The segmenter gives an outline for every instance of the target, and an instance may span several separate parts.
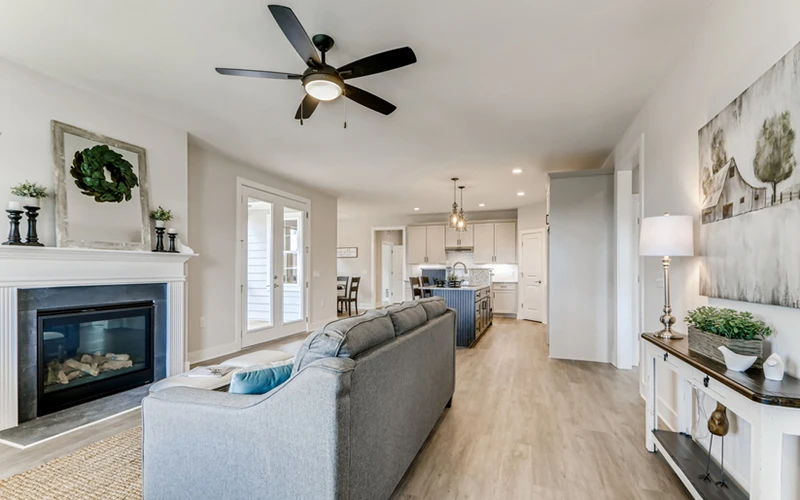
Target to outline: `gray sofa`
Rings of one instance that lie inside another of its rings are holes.
[[[453,395],[455,383],[455,314],[439,297],[404,304],[331,323],[309,335],[297,355],[291,379],[265,395],[238,395],[183,387],[170,388],[152,394],[143,400],[143,488],[145,500],[166,499],[367,499],[372,500],[389,498]]]

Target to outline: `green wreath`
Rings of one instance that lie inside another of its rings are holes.
[[[140,184],[130,162],[124,159],[122,155],[112,150],[107,145],[98,145],[75,153],[70,173],[75,179],[75,183],[84,195],[93,196],[96,202],[115,202],[130,201],[132,197],[132,189]],[[111,181],[106,180],[105,169],[109,172]]]

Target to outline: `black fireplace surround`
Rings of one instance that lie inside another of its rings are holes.
[[[19,423],[63,409],[162,379],[166,374],[166,284],[137,284],[126,285],[66,287],[18,290],[19,367],[18,378]]]

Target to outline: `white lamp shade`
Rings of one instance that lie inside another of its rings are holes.
[[[640,235],[639,252],[641,256],[692,256],[694,252],[693,229],[693,220],[691,216],[683,216],[666,215],[644,218],[641,225]]]

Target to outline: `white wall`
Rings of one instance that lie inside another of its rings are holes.
[[[628,154],[640,135],[644,133],[643,200],[645,216],[658,215],[666,211],[698,217],[700,204],[698,160],[698,130],[765,72],[800,41],[800,3],[795,0],[771,0],[767,2],[731,1],[713,3],[708,16],[700,28],[698,37],[689,43],[685,55],[678,60],[674,69],[648,101],[615,149],[615,156],[619,158]],[[750,311],[767,321],[778,333],[769,344],[787,360],[788,372],[800,376],[800,310],[765,305],[717,300],[699,296],[699,264],[697,259],[673,259],[672,272],[672,311],[678,320],[678,329],[685,331],[684,316],[688,309],[705,304]],[[726,462],[737,477],[749,483],[749,428],[740,419],[734,419],[733,432],[726,439]],[[646,258],[643,273],[645,288],[644,314],[646,330],[656,330],[662,305],[662,289],[656,287],[656,280],[663,276],[659,258]],[[784,444],[783,498],[800,498],[800,449],[797,438],[786,438]],[[665,403],[674,409],[676,397],[671,379],[659,378],[666,383],[659,390],[669,390]],[[674,413],[666,407],[662,417],[675,427]]]
[[[611,362],[611,337],[613,318],[612,310],[614,289],[613,270],[613,174],[560,178],[550,178],[550,216],[548,288],[548,320],[550,357],[554,358],[604,362]]]
[[[545,202],[541,202],[518,208],[518,220],[517,227],[518,231],[533,229],[538,229],[546,226],[546,220],[547,208]]]
[[[336,317],[336,258],[337,206],[335,197],[286,181],[263,170],[240,163],[218,153],[209,151],[192,144],[189,148],[189,188],[190,230],[192,234],[192,247],[200,256],[189,261],[188,296],[189,356],[192,361],[223,355],[238,349],[235,320],[236,184],[238,177],[311,199],[311,239],[310,300],[310,320],[312,327]],[[206,327],[200,328],[200,316],[206,317]]]
[[[50,120],[56,120],[142,147],[147,151],[149,200],[153,207],[160,205],[172,210],[176,218],[170,225],[177,228],[183,241],[187,241],[188,218],[187,187],[187,133],[156,120],[142,115],[135,110],[63,83],[4,60],[0,59],[0,159],[0,202],[4,209],[11,196],[9,188],[27,179],[44,185],[52,195],[43,204],[38,225],[40,240],[47,246],[55,246],[55,204],[52,197],[54,186],[54,166],[52,156],[52,138]],[[97,217],[103,218],[102,206],[98,206]]]
[[[338,275],[358,276],[362,277],[359,293],[359,301],[360,307],[370,307],[375,305],[375,298],[372,288],[371,261],[372,227],[384,227],[405,226],[411,224],[417,224],[446,221],[446,214],[400,215],[393,215],[373,214],[366,210],[360,212],[352,209],[348,212],[359,214],[339,218],[337,239],[339,247],[358,247],[358,258],[347,258],[337,259],[337,269]],[[517,219],[517,210],[504,210],[502,211],[485,211],[468,213],[469,221],[474,222],[484,220]]]

